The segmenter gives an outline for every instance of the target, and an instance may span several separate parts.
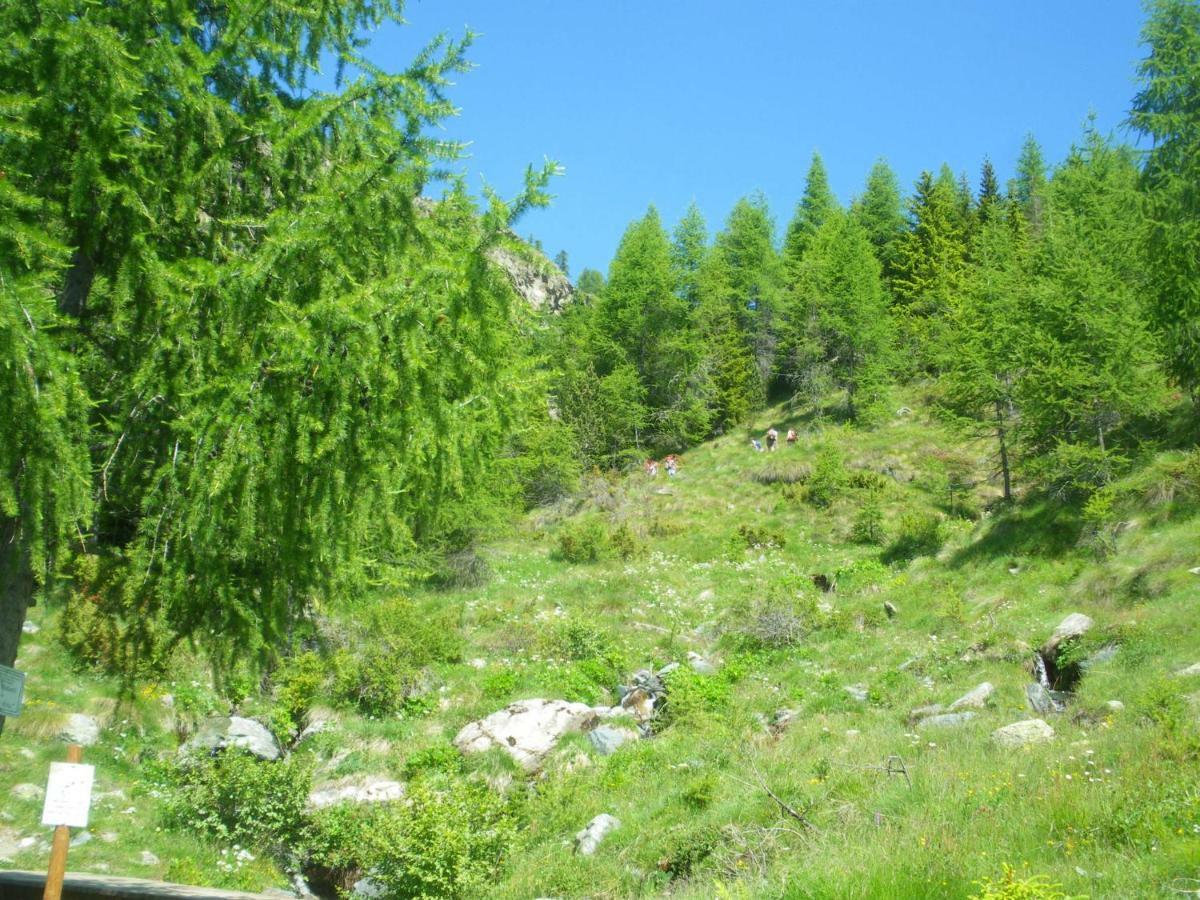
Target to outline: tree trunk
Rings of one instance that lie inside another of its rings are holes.
[[[1007,445],[1007,436],[1001,401],[997,400],[995,405],[996,411],[996,433],[999,445],[999,452],[1003,482],[1003,498],[1006,503],[1011,502],[1011,477],[1010,464]]]
[[[32,605],[34,582],[32,563],[28,547],[19,537],[19,520],[10,518],[0,519],[0,665],[12,667],[15,661],[28,606]],[[0,715],[0,734],[3,730],[4,717]]]

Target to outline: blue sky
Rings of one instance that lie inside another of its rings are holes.
[[[391,70],[405,67],[420,46],[439,31],[459,36],[467,26],[480,34],[470,56],[477,65],[450,93],[462,113],[446,125],[446,136],[472,142],[462,168],[473,190],[487,182],[509,196],[517,190],[526,165],[553,158],[566,169],[553,185],[553,207],[530,213],[517,230],[540,238],[548,255],[566,249],[573,277],[584,265],[605,271],[626,225],[653,202],[670,228],[694,198],[715,232],[739,197],[761,189],[782,232],[795,206],[813,150],[821,152],[835,193],[845,202],[860,191],[873,160],[886,156],[907,192],[922,170],[946,162],[975,181],[985,154],[1007,181],[1024,136],[1032,131],[1052,162],[1063,158],[1092,111],[1101,130],[1124,134],[1121,124],[1134,93],[1143,10],[1135,0],[944,0],[921,2],[846,0],[718,3],[676,0],[409,0],[406,27],[388,27],[374,34],[368,56]]]

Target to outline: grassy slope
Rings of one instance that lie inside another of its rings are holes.
[[[944,509],[946,467],[985,471],[988,446],[965,446],[919,412],[865,433],[789,420],[777,409],[765,414],[753,429],[800,427],[801,444],[768,457],[751,452],[745,434],[730,435],[684,455],[680,477],[593,483],[580,515],[628,525],[646,547],[642,555],[576,566],[550,556],[566,513],[542,512],[487,550],[496,577],[478,589],[420,594],[422,604],[461,608],[467,659],[483,658],[487,666],[445,665],[442,709],[414,721],[369,721],[343,714],[335,736],[314,742],[313,751],[326,759],[342,749],[332,773],[400,772],[405,759],[427,747],[445,745],[462,724],[522,697],[553,696],[612,703],[597,683],[598,654],[626,670],[683,659],[691,649],[723,663],[722,675],[680,685],[677,717],[654,737],[600,759],[578,738],[561,744],[528,799],[528,826],[494,895],[518,898],[541,896],[962,897],[1010,863],[1020,872],[1044,874],[1072,894],[1102,897],[1165,896],[1174,878],[1200,878],[1200,774],[1187,742],[1197,734],[1194,697],[1177,708],[1162,698],[1196,693],[1200,683],[1171,673],[1200,659],[1200,579],[1186,570],[1200,564],[1200,524],[1150,470],[1129,483],[1136,516],[1106,560],[1077,545],[1078,521],[1035,503],[1004,519],[948,517],[950,540],[937,556],[886,569],[876,563],[881,550],[846,539],[862,493],[852,491],[825,510],[749,477],[767,465],[814,464],[821,446],[839,447],[848,466],[895,471],[881,495],[890,529],[905,511]],[[279,880],[257,862],[234,874],[217,873],[218,848],[157,828],[156,801],[137,780],[136,751],[171,745],[156,698],[140,697],[114,711],[115,685],[69,672],[47,629],[21,648],[33,707],[0,738],[0,787],[15,830],[30,835],[39,803],[10,801],[7,787],[21,781],[43,783],[46,763],[62,754],[50,740],[58,712],[82,710],[117,716],[90,760],[100,765],[100,791],[121,787],[128,797],[97,804],[92,832],[109,835],[72,852],[73,866],[186,877],[189,871],[134,864],[144,848],[166,859],[192,858],[208,880],[248,886]],[[1053,718],[1054,743],[1013,752],[1000,750],[988,738],[995,727],[1032,716],[1023,701],[1031,650],[1071,611],[1088,613],[1119,652],[1087,673],[1069,713]],[[797,646],[746,653],[732,635],[767,601],[797,603],[814,627]],[[911,707],[952,700],[985,679],[997,687],[991,708],[960,730],[916,733],[905,719]],[[571,855],[568,838],[601,811],[623,821],[591,859]],[[787,537],[782,549],[730,550],[738,525],[764,526]],[[794,725],[775,736],[760,721],[784,707],[798,712]],[[811,828],[783,815],[760,783],[804,813]],[[491,777],[506,775],[504,761],[488,757],[470,764]],[[837,592],[821,595],[810,579],[840,572]],[[910,780],[882,769],[888,757],[902,757]],[[45,857],[27,850],[13,862],[37,868]],[[983,486],[965,504],[978,509],[990,489]],[[846,685],[866,686],[867,702],[854,700]],[[885,599],[899,608],[895,620],[883,615]]]

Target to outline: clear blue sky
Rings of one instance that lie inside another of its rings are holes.
[[[792,215],[813,150],[822,153],[834,191],[844,203],[858,193],[875,158],[885,156],[907,192],[923,168],[935,169],[944,161],[976,182],[983,156],[990,156],[1003,183],[1009,178],[1024,135],[1032,131],[1053,163],[1063,158],[1092,111],[1101,130],[1124,134],[1121,124],[1134,93],[1143,10],[1136,0],[948,0],[913,2],[846,0],[743,0],[739,3],[672,0],[409,0],[406,25],[376,32],[368,56],[391,70],[404,67],[421,44],[440,31],[459,36],[467,26],[481,34],[470,54],[478,68],[460,77],[451,95],[462,114],[448,123],[445,136],[472,142],[462,167],[473,190],[485,181],[511,196],[527,164],[550,158],[565,166],[551,209],[531,212],[517,230],[540,238],[548,255],[566,249],[573,277],[585,266],[605,271],[625,226],[653,202],[670,228],[695,198],[714,232],[738,198],[760,189],[766,195],[780,232]]]

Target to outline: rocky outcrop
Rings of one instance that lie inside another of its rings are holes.
[[[988,682],[983,682],[953,702],[948,709],[953,712],[964,709],[982,709],[987,705],[995,690],[993,685]]]
[[[599,814],[591,820],[586,827],[575,835],[575,846],[576,852],[582,855],[590,855],[594,854],[601,842],[608,833],[620,826],[620,821],[610,814]]]
[[[259,758],[268,761],[279,759],[282,753],[277,740],[266,727],[254,720],[236,716],[210,718],[203,723],[195,735],[180,748],[180,754],[211,753],[230,747],[243,748]]]
[[[547,260],[534,261],[523,257],[513,250],[497,246],[488,252],[488,258],[504,271],[516,292],[536,309],[559,312],[574,296],[574,289],[570,282],[557,267]]]
[[[992,735],[993,740],[1001,747],[1011,749],[1037,743],[1045,743],[1051,741],[1055,734],[1051,726],[1041,719],[1032,719],[1018,722],[996,729]]]
[[[91,747],[99,740],[101,729],[99,722],[94,718],[85,714],[75,713],[69,716],[59,734],[59,739],[70,744],[77,744],[84,747]]]
[[[922,719],[916,726],[919,731],[956,727],[967,723],[976,717],[976,713],[969,711],[963,712],[939,714]]]
[[[377,776],[351,776],[346,778],[319,784],[309,794],[308,803],[309,809],[320,809],[345,803],[366,804],[397,801],[405,796],[405,788],[402,783]]]
[[[455,746],[464,754],[484,752],[495,747],[503,748],[527,773],[539,770],[545,757],[566,733],[591,731],[601,721],[601,714],[594,708],[582,703],[571,703],[561,700],[531,699],[515,703],[482,719],[469,723],[460,730],[454,740]]]

